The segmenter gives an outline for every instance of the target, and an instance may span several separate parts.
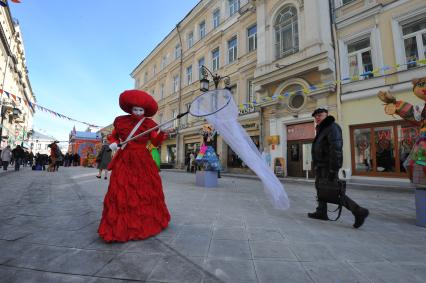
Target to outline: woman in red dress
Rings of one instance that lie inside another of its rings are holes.
[[[108,191],[104,200],[104,208],[98,232],[100,236],[107,242],[125,242],[131,240],[139,240],[148,238],[157,234],[167,227],[170,220],[170,215],[166,205],[162,188],[162,182],[156,165],[147,148],[148,140],[157,147],[165,137],[163,132],[152,131],[151,133],[129,142],[118,150],[108,168],[112,171]],[[121,108],[130,115],[118,116],[114,122],[114,128],[110,141],[112,150],[117,150],[117,144],[158,125],[150,117],[154,116],[158,108],[156,101],[147,92],[136,90],[127,90],[120,95],[119,102]]]

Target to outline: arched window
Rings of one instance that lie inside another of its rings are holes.
[[[299,51],[299,47],[298,25],[297,18],[297,11],[295,7],[291,6],[287,6],[279,12],[274,24],[276,52],[277,58],[280,58],[288,56]]]

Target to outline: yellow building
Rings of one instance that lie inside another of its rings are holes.
[[[158,102],[159,106],[158,114],[153,118],[158,122],[162,122],[177,116],[179,112],[184,112],[193,99],[200,94],[201,66],[205,66],[215,74],[222,76],[229,76],[232,90],[236,103],[242,103],[254,99],[252,83],[256,66],[257,33],[255,5],[247,0],[222,0],[218,1],[200,1],[176,27],[136,68],[131,74],[134,79],[136,88],[145,90],[152,94]],[[191,152],[197,152],[202,142],[200,131],[204,121],[198,118],[188,116],[175,123],[175,131],[163,144],[161,148],[161,158],[163,163],[175,164],[179,169],[185,166],[185,157]],[[252,109],[241,111],[240,121],[259,145],[259,113]],[[218,135],[216,143],[216,148],[224,167],[243,167],[239,160]],[[223,81],[218,87],[224,88]]]
[[[341,123],[344,135],[344,168],[352,172],[353,177],[363,178],[368,177],[394,177],[407,178],[403,164],[417,135],[416,128],[397,117],[388,116],[384,114],[383,106],[377,97],[378,90],[388,91],[396,96],[397,100],[403,100],[416,104],[425,104],[413,95],[411,80],[415,78],[426,77],[426,66],[417,62],[426,58],[426,1],[422,0],[395,1],[387,0],[355,0],[351,1],[337,0],[335,13],[342,87],[341,91],[342,111]]]
[[[26,148],[30,149],[29,139],[32,132],[33,116],[35,112],[34,106],[30,103],[36,102],[28,76],[28,72],[26,64],[24,45],[22,35],[17,21],[12,18],[9,8],[7,7],[0,7],[0,106],[1,109],[0,128],[1,135],[0,140],[0,149],[8,145],[14,146],[22,143]]]

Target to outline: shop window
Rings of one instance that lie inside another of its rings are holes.
[[[419,131],[417,127],[415,127],[408,125],[404,126],[398,125],[397,129],[398,133],[398,137],[399,159],[399,163],[400,171],[402,172],[406,172],[405,164],[404,164],[408,157],[410,152],[414,145],[416,140],[419,135]]]
[[[376,172],[395,172],[395,168],[394,141],[393,142],[394,135],[393,130],[393,126],[389,126],[385,127],[374,128],[374,136],[376,151]]]
[[[371,128],[365,129],[358,129],[354,130],[354,134],[355,148],[354,147],[355,155],[354,157],[355,161],[355,170],[359,172],[368,172],[372,171],[372,164],[371,141]]]
[[[167,163],[175,163],[176,157],[176,145],[168,145],[167,148]]]
[[[404,177],[406,172],[404,164],[418,136],[418,128],[405,122],[398,121],[393,123],[384,123],[368,126],[351,127],[352,164],[354,174],[361,174],[376,176],[397,176]]]
[[[228,146],[228,150],[227,163],[228,167],[233,168],[247,168],[247,166],[233,150]],[[250,137],[257,148],[259,149],[259,136],[252,136]]]

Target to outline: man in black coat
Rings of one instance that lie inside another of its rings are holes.
[[[317,108],[312,115],[315,119],[316,127],[316,135],[312,145],[312,158],[316,176],[315,184],[319,182],[320,179],[328,179],[329,181],[333,181],[337,179],[339,170],[342,167],[343,157],[342,149],[343,145],[342,132],[340,126],[335,122],[335,118],[333,116],[329,115],[327,110],[323,108]],[[343,206],[352,212],[355,218],[354,228],[359,228],[364,222],[369,213],[367,209],[361,207],[351,199],[345,195],[343,199]],[[327,202],[318,201],[318,205],[316,212],[308,213],[308,217],[323,220],[328,220],[327,209]],[[318,190],[317,184],[316,186],[317,192]]]

